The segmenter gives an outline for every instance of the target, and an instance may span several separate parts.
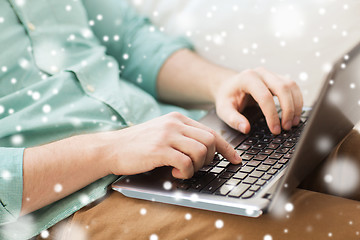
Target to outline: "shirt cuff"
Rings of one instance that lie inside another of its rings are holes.
[[[157,79],[161,68],[167,59],[175,52],[181,49],[187,49],[194,50],[193,45],[184,37],[176,37],[175,39],[171,39],[171,42],[165,44],[160,48],[158,50],[151,58],[152,60],[147,63],[143,70],[143,74],[144,78],[148,77],[147,81],[144,81],[143,89],[157,99],[158,95],[157,88]]]
[[[16,221],[19,216],[22,205],[23,181],[23,160],[24,148],[0,148],[0,213],[0,225]]]

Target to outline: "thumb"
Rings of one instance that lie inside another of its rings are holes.
[[[250,130],[250,124],[247,118],[238,111],[233,104],[229,103],[225,103],[227,104],[221,104],[216,107],[216,111],[218,116],[228,125],[236,130],[237,130],[245,134],[247,134]]]

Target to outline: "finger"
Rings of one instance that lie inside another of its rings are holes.
[[[274,74],[264,69],[260,68],[256,70],[261,76],[264,82],[274,95],[278,97],[282,111],[281,116],[282,114],[282,127],[286,130],[290,130],[292,126],[293,121],[295,112],[295,104],[293,99],[292,90],[294,82],[287,79],[281,78]]]
[[[194,173],[194,167],[191,158],[185,154],[181,152],[174,149],[172,149],[172,151],[170,155],[171,157],[167,159],[167,163],[163,164],[165,165],[169,165],[174,167],[172,170],[172,175],[176,178],[183,179],[187,179],[192,177]]]
[[[195,140],[203,144],[207,149],[207,153],[206,153],[204,165],[206,165],[210,163],[213,159],[216,151],[216,137],[211,133],[205,130],[195,127],[187,125],[186,126],[186,127],[182,129],[182,134],[187,137]]]
[[[221,136],[212,129],[200,123],[189,118],[185,117],[183,120],[184,123],[188,125],[200,128],[205,130],[211,133],[215,136],[216,141],[215,139],[216,150],[220,153],[228,160],[232,163],[237,164],[241,163],[241,158],[238,154],[232,147],[229,143],[224,140]]]
[[[249,122],[247,118],[240,113],[233,104],[229,101],[225,101],[223,102],[218,104],[217,106],[217,110],[216,110],[219,117],[228,125],[236,130],[237,130],[245,134],[249,132],[251,127]]]
[[[261,75],[255,74],[248,74],[246,77],[248,81],[242,87],[244,91],[250,94],[255,100],[259,105],[265,117],[270,130],[274,134],[280,134],[281,130],[279,117],[276,108],[272,93],[270,91],[263,81]]]
[[[191,160],[193,165],[194,171],[198,171],[204,164],[207,154],[208,149],[205,145],[191,138],[182,136],[177,139],[173,139],[175,140],[171,145],[173,148],[181,152],[190,157]]]
[[[295,108],[295,114],[293,121],[293,125],[297,126],[300,122],[300,119],[303,107],[303,97],[301,93],[301,91],[298,85],[296,83],[296,87],[292,90],[292,94],[294,102]]]

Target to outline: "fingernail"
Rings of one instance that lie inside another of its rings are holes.
[[[293,125],[297,126],[300,122],[300,117],[299,116],[295,116],[293,120]]]
[[[243,133],[245,133],[246,129],[246,124],[244,123],[240,123],[238,127],[239,130]]]
[[[292,121],[287,121],[284,126],[285,131],[286,130],[290,130],[292,126]]]
[[[276,125],[274,128],[274,133],[276,134],[280,134],[281,130],[281,129],[280,125]]]

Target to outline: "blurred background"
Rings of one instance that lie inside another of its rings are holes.
[[[304,95],[305,105],[310,106],[315,101],[325,74],[331,69],[332,63],[340,57],[344,57],[347,50],[360,41],[360,0],[304,0],[298,1],[290,0],[226,0],[220,1],[206,0],[128,0],[143,14],[148,16],[160,30],[173,35],[185,35],[193,42],[198,53],[213,62],[239,71],[260,66],[289,77],[296,81],[300,86]]]

